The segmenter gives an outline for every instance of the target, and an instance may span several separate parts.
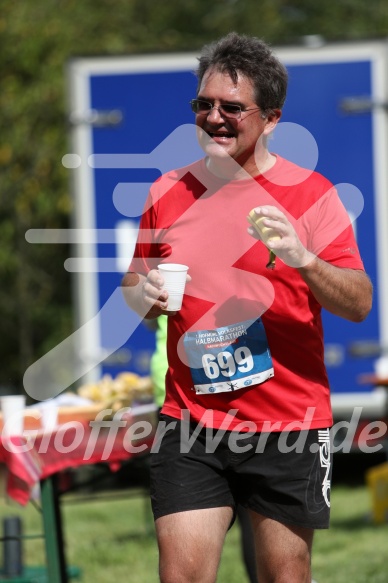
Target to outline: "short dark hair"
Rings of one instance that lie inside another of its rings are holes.
[[[288,76],[286,68],[274,55],[268,44],[259,38],[240,35],[235,32],[231,32],[221,39],[203,47],[199,60],[199,65],[197,70],[198,84],[198,91],[206,71],[213,67],[221,72],[229,74],[233,82],[237,83],[239,73],[248,78],[253,82],[256,103],[264,111],[282,108],[286,99]]]

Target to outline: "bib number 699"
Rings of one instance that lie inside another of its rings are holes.
[[[216,355],[210,353],[202,355],[202,366],[207,377],[212,380],[216,379],[221,375],[229,378],[233,376],[237,371],[241,373],[252,370],[254,363],[251,351],[246,347],[240,347],[235,350],[234,353],[225,351],[220,352]]]

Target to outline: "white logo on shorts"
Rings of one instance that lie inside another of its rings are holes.
[[[330,507],[330,501],[329,499],[331,483],[330,478],[329,479],[331,465],[330,452],[330,429],[325,429],[323,430],[318,430],[318,437],[321,467],[326,469],[325,477],[322,483],[322,493],[325,501],[328,507]]]

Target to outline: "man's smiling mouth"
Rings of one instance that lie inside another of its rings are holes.
[[[234,138],[236,136],[232,133],[228,132],[207,132],[210,137],[214,140],[216,141],[226,139]]]

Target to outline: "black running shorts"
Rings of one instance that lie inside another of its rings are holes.
[[[168,514],[189,510],[228,506],[234,509],[240,504],[270,518],[286,524],[316,529],[329,527],[330,491],[332,460],[329,429],[272,433],[261,433],[247,434],[206,428],[161,414],[161,422],[166,424],[165,431],[154,444],[151,454],[151,499],[155,519]]]

